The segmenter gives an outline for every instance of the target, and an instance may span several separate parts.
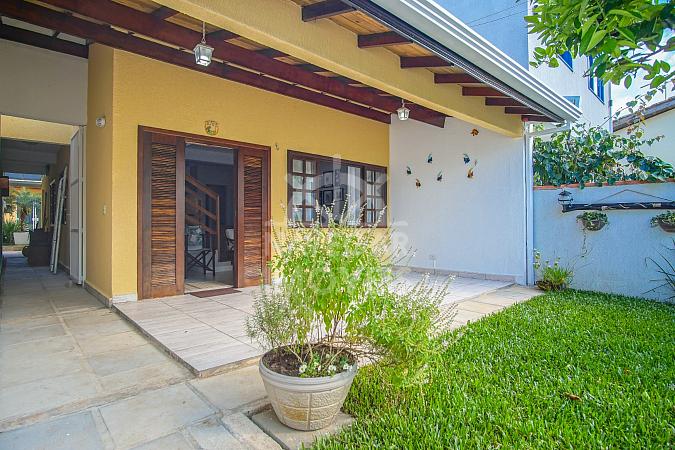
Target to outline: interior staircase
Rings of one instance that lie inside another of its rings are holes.
[[[185,220],[186,226],[200,226],[204,233],[204,239],[203,246],[214,250],[218,249],[220,254],[221,244],[220,215],[220,202],[218,193],[214,191],[194,178],[186,174],[185,177]]]

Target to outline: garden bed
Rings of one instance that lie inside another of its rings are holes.
[[[356,417],[356,423],[348,430],[317,445],[320,449],[377,448],[667,448],[674,443],[673,426],[675,412],[675,305],[605,294],[568,291],[545,294],[460,329],[457,340],[447,350],[433,380],[420,388],[397,389],[386,387],[386,380],[377,379],[367,367],[357,376],[345,406],[346,411]]]

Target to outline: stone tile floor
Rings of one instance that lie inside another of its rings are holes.
[[[23,257],[10,254],[0,296],[0,448],[23,449],[222,449],[279,449],[279,445],[252,422],[248,417],[265,409],[267,403],[265,391],[255,366],[245,367],[208,378],[196,378],[137,331],[114,312],[105,308],[81,288],[72,286],[65,275],[52,275],[44,268],[28,268]],[[456,326],[532,297],[537,291],[515,285],[500,289],[486,283],[495,290],[457,302]],[[235,304],[233,297],[224,304],[237,311],[250,312],[245,304]],[[239,342],[240,335],[230,330],[231,337]],[[466,290],[477,288],[468,282]],[[462,280],[455,280],[458,289]]]
[[[204,298],[200,298],[190,295],[184,295],[137,302],[118,303],[114,306],[124,316],[168,352],[181,361],[195,374],[202,377],[224,372],[235,367],[256,362],[262,351],[257,345],[246,336],[245,320],[252,312],[252,305],[257,288],[239,288],[240,293]],[[451,282],[449,291],[444,300],[444,304],[454,303],[508,286],[510,283],[490,280],[456,277]],[[416,272],[401,274],[399,283],[409,287],[419,282],[423,274]],[[447,280],[447,276],[437,275],[430,277],[430,281],[441,284]]]

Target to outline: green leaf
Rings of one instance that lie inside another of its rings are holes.
[[[601,40],[606,36],[607,32],[606,30],[599,30],[593,34],[584,52],[585,53],[591,50],[600,43]]]

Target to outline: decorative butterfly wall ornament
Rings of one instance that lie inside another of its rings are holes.
[[[473,165],[474,166],[470,167],[467,173],[467,178],[472,179],[474,176],[474,170],[477,165],[478,160],[474,160]]]
[[[465,154],[464,152],[463,157],[464,164],[468,164],[471,161],[470,158],[466,152]]]
[[[471,130],[471,135],[473,136],[477,136],[479,134],[479,130],[475,128]]]
[[[421,187],[421,183],[419,179],[417,177],[416,182],[415,184],[418,189]]]
[[[412,170],[411,170],[410,166],[406,166],[406,173],[407,175],[411,175],[412,174]]]
[[[433,157],[431,153],[430,152],[427,158],[427,163],[431,164],[433,161]]]

